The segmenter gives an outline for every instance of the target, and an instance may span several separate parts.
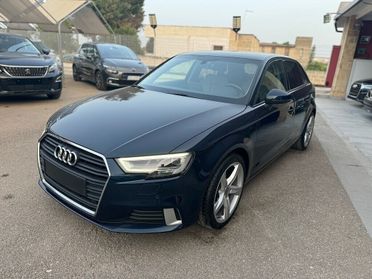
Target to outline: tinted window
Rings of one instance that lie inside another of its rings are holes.
[[[286,91],[286,82],[284,73],[283,73],[281,61],[277,61],[272,63],[271,64],[266,70],[261,81],[257,91],[256,94],[255,100],[255,104],[259,103],[264,101],[266,96],[269,92],[270,90],[274,89],[278,89]]]
[[[40,54],[39,50],[31,43],[28,39],[16,36],[0,35],[0,52],[14,52],[25,53]]]
[[[97,45],[98,50],[101,56],[101,57],[111,59],[123,59],[136,60],[138,59],[136,55],[133,51],[126,47],[121,45],[107,44],[100,44],[102,45]]]
[[[285,71],[288,77],[289,85],[288,91],[289,90],[299,87],[305,83],[305,80],[302,72],[296,62],[290,61],[285,61],[284,64]]]
[[[169,93],[173,93],[182,94],[195,97],[216,100],[222,100],[236,102],[247,95],[260,66],[261,62],[249,59],[206,55],[185,55],[175,57],[148,75],[139,85],[154,90]]]

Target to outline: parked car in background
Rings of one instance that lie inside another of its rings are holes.
[[[45,94],[52,99],[59,98],[62,90],[62,73],[59,68],[55,57],[50,56],[48,51],[41,51],[28,39],[22,36],[10,34],[0,34],[0,96],[9,95],[27,95]]]
[[[372,89],[372,79],[368,80],[363,80],[357,81],[353,83],[350,89],[350,91],[347,97],[349,98],[357,101],[363,103],[363,101],[370,89]]]
[[[238,207],[245,182],[253,177],[274,159],[291,147],[301,150],[308,148],[313,132],[316,111],[315,102],[315,90],[300,64],[291,58],[266,54],[223,52],[200,52],[176,56],[154,70],[134,85],[67,106],[54,114],[47,123],[45,131],[38,143],[40,179],[39,184],[45,191],[61,203],[88,220],[109,230],[120,232],[163,232],[179,229],[199,221],[204,226],[219,229],[228,223]],[[306,169],[298,170],[306,175]]]
[[[372,112],[372,89],[370,90],[369,91],[364,99],[363,103],[365,107],[365,109],[366,107],[368,111]]]
[[[148,72],[148,67],[142,62],[139,59],[132,50],[125,46],[115,44],[87,43],[82,45],[79,51],[79,54],[74,57],[73,62],[73,77],[75,81],[79,81],[82,79],[88,80],[94,82],[99,90],[105,90],[109,87],[121,87],[130,85],[139,80],[142,76]]]

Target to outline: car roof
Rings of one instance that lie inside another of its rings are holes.
[[[267,61],[273,58],[288,58],[290,57],[271,54],[266,53],[248,52],[244,52],[224,51],[199,51],[197,52],[190,52],[179,54],[179,56],[186,55],[198,55],[207,56],[222,57],[243,58],[262,61]]]

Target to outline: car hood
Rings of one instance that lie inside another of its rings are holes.
[[[54,63],[54,58],[51,57],[47,55],[38,54],[40,55],[34,54],[17,53],[11,52],[0,52],[0,64],[10,65],[21,66],[48,66]]]
[[[244,105],[232,104],[199,99],[128,87],[67,106],[53,115],[48,122],[48,130],[53,133],[75,143],[104,155],[109,158],[146,155],[163,154],[168,153],[186,141],[219,123],[239,113],[245,109]]]
[[[145,72],[147,68],[146,67],[140,60],[114,59],[106,59],[108,58],[104,59],[104,64],[110,66],[120,68],[126,71],[130,72],[139,73],[143,73]]]

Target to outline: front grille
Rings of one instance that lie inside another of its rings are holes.
[[[361,87],[361,84],[353,84],[350,90],[350,95],[355,96],[357,96]]]
[[[18,66],[1,66],[2,70],[9,74],[10,76],[15,77],[41,77],[45,75],[48,69],[48,67],[36,67]]]
[[[109,175],[105,162],[101,157],[65,142],[47,134],[40,142],[40,166],[45,180],[58,191],[80,205],[92,211],[96,212],[100,198]],[[46,168],[46,164],[51,164],[64,174],[74,179],[78,179],[80,181],[84,181],[83,191],[74,190],[74,185],[63,185],[57,178],[52,175],[47,173]],[[54,157],[54,152],[58,144],[76,153],[78,157],[77,163],[73,167],[67,164]]]
[[[34,91],[48,91],[52,88],[53,82],[53,78],[8,78],[4,79],[0,79],[0,91],[13,91],[17,92]]]

